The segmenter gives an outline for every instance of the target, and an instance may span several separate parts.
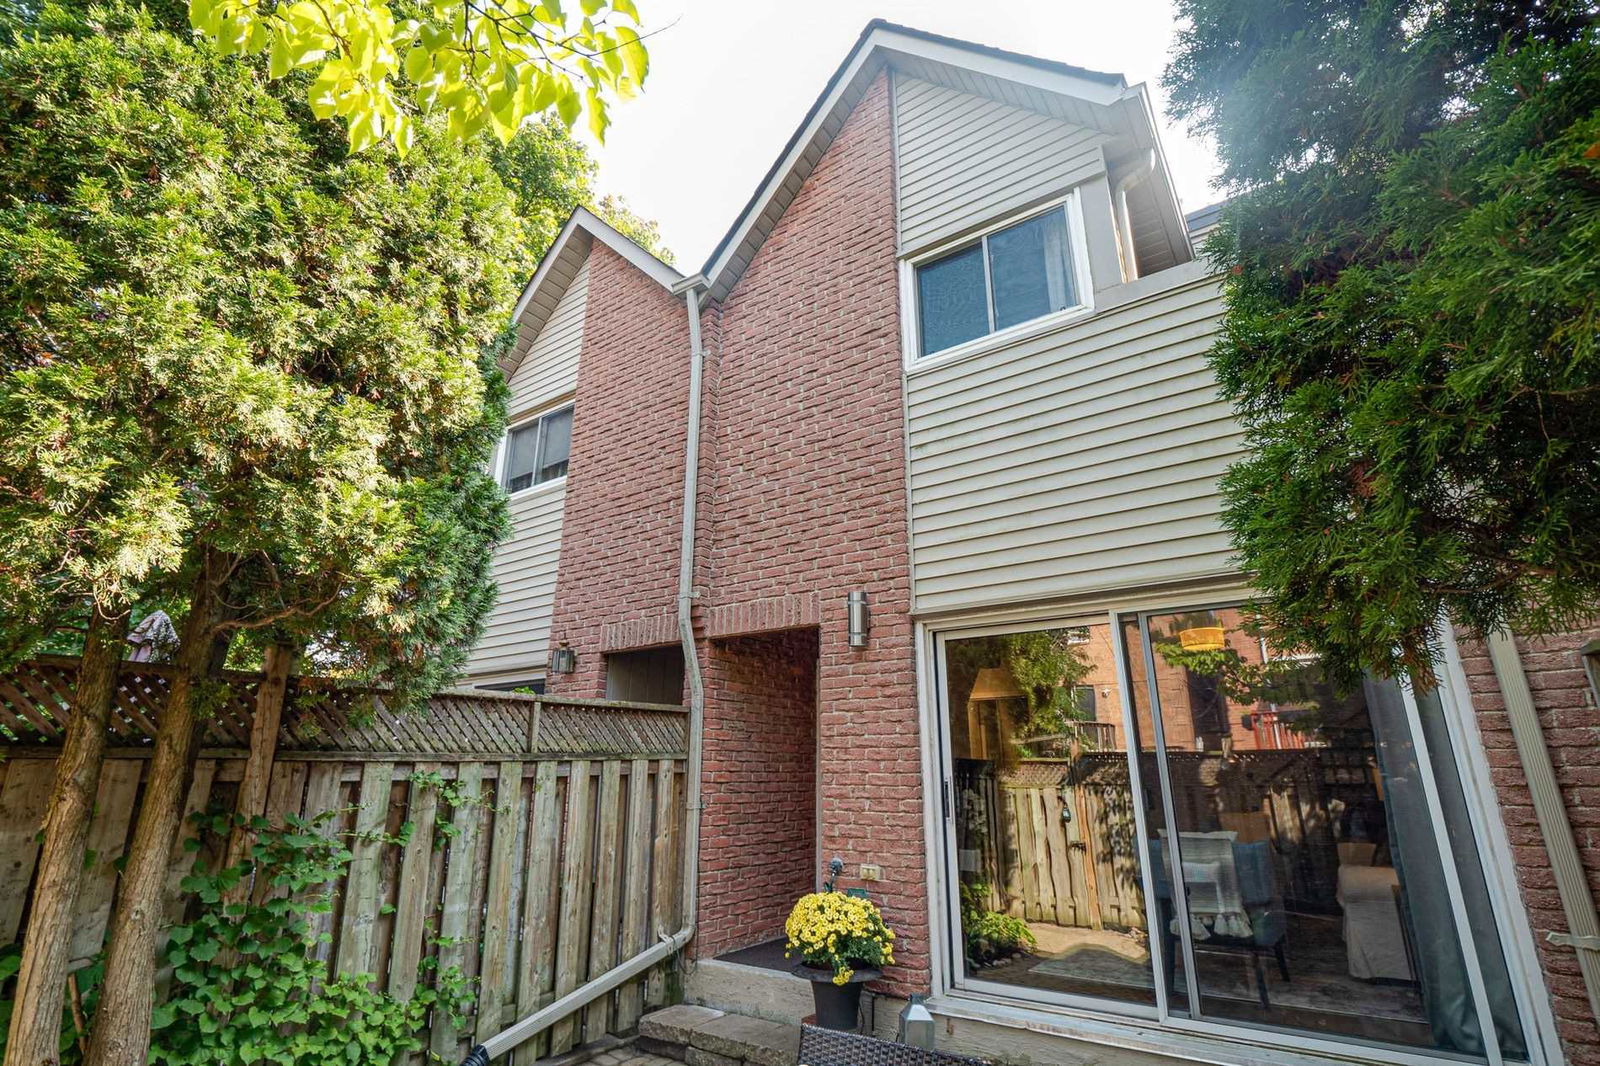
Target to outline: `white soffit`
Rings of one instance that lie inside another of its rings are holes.
[[[520,296],[513,313],[518,336],[511,350],[501,362],[501,370],[509,378],[531,346],[588,256],[597,239],[670,292],[684,278],[679,272],[654,256],[588,209],[579,206],[570,216]]]

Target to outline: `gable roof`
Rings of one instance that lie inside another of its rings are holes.
[[[669,291],[684,279],[682,275],[588,209],[580,206],[570,215],[518,299],[512,318],[518,333],[514,346],[501,361],[501,369],[508,378],[513,374],[588,256],[597,239]]]
[[[1109,134],[1108,156],[1161,151],[1153,105],[1145,85],[1128,85],[1124,77],[966,41],[875,19],[868,23],[702,268],[708,298],[721,300],[728,295],[877,76],[886,69],[1037,112]],[[669,290],[686,278],[588,210],[579,207],[568,220],[516,305],[519,341],[503,366],[509,376],[545,322],[598,238]],[[1188,232],[1163,159],[1154,171],[1152,197],[1167,232],[1182,242]]]
[[[710,298],[725,299],[875,78],[886,68],[962,91],[985,96],[1110,134],[1122,143],[1118,153],[1159,147],[1153,111],[1145,85],[1129,86],[1121,75],[1096,71],[875,20],[869,23],[831,78],[704,267]],[[1165,187],[1157,193],[1164,218],[1178,234],[1183,232],[1179,206],[1162,167],[1157,178]]]

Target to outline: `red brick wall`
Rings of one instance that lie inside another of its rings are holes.
[[[918,720],[911,621],[893,174],[887,84],[881,77],[866,94],[719,311],[714,422],[708,430],[714,473],[705,496],[707,609],[771,598],[815,596],[820,618],[820,713],[823,858],[843,856],[849,885],[862,862],[881,864],[884,880],[868,887],[901,937],[889,984],[898,991],[922,990],[928,984],[927,913]],[[874,613],[870,644],[859,651],[847,647],[846,594],[855,589],[867,590]]]
[[[807,629],[710,642],[703,646],[706,695],[704,790],[710,802],[702,822],[700,904],[694,953],[703,958],[778,938],[794,900],[816,886],[816,698],[817,630]]]
[[[1484,646],[1463,640],[1461,651],[1486,753],[1515,860],[1519,885],[1534,935],[1565,1051],[1572,1066],[1600,1066],[1600,1033],[1592,1016],[1573,948],[1548,943],[1547,933],[1569,931],[1504,708],[1504,700]],[[1592,892],[1600,892],[1600,718],[1576,649],[1600,633],[1600,629],[1516,640]]]
[[[881,865],[884,880],[869,887],[899,934],[896,966],[887,977],[894,992],[925,990],[929,982],[919,729],[912,636],[893,170],[887,83],[881,77],[864,97],[727,300],[701,315],[707,356],[696,571],[696,616],[708,677],[707,716],[724,730],[707,735],[706,761],[724,773],[748,758],[758,778],[775,762],[774,752],[748,752],[737,716],[757,704],[725,687],[729,637],[805,627],[817,635],[823,857],[843,856],[849,886],[863,861]],[[591,697],[603,691],[602,650],[620,650],[639,634],[661,631],[675,600],[687,383],[687,333],[682,304],[597,242],[592,258],[552,640],[569,642],[579,655],[575,675],[551,678],[552,692]],[[789,817],[783,844],[768,821],[739,849],[718,844],[703,864],[701,955],[776,931],[771,922],[779,880],[786,896],[810,888],[815,878],[815,831]],[[741,792],[710,775],[705,782],[707,837],[736,823]],[[870,645],[858,651],[846,646],[846,594],[867,590],[874,614]],[[772,885],[750,884],[748,898],[735,898],[733,888],[770,864],[804,856],[806,877],[786,867]],[[753,917],[750,932],[735,932],[739,916]],[[808,811],[819,786],[807,781]]]
[[[552,630],[553,646],[566,640],[579,655],[575,674],[548,676],[549,691],[580,698],[604,696],[603,628],[672,610],[676,601],[688,389],[688,338],[685,304],[597,240],[590,254],[590,280],[581,351]]]

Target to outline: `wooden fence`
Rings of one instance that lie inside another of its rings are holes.
[[[355,855],[322,928],[331,936],[322,954],[335,973],[373,973],[380,988],[405,998],[416,988],[419,962],[430,955],[477,980],[477,1006],[463,1031],[438,1022],[429,1030],[429,1050],[457,1062],[470,1047],[679,928],[687,714],[681,708],[457,690],[437,695],[424,710],[401,716],[387,710],[381,693],[305,678],[291,680],[265,791],[268,817],[333,812]],[[45,657],[0,675],[0,945],[16,939],[22,928],[65,705],[75,677],[76,660]],[[72,946],[80,963],[99,950],[116,891],[117,869],[138,809],[143,774],[169,678],[164,666],[129,662],[123,668],[89,846],[92,851]],[[186,808],[233,807],[243,779],[260,674],[229,673],[228,693],[207,728]],[[644,1009],[666,1001],[663,967],[584,1008],[517,1053],[525,1061],[634,1027]],[[170,865],[166,916],[176,924],[190,904],[178,887],[194,861],[179,843]],[[391,841],[407,822],[413,827],[406,845]]]
[[[1124,751],[1093,751],[1068,759],[1032,759],[998,772],[973,761],[957,772],[957,786],[968,795],[966,820],[957,832],[962,872],[979,876],[990,886],[987,907],[1029,920],[1083,928],[1137,929],[1146,926],[1132,795]],[[1167,753],[1178,824],[1186,830],[1234,830],[1241,841],[1270,841],[1277,889],[1296,909],[1328,911],[1334,906],[1328,892],[1338,865],[1333,820],[1376,795],[1364,750],[1304,748],[1283,751],[1235,752],[1228,760],[1215,753],[1172,751]],[[1150,796],[1158,795],[1157,769],[1148,754],[1140,764]],[[1160,831],[1160,814],[1151,811],[1153,831]]]

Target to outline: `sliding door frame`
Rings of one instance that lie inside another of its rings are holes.
[[[930,873],[942,872],[945,883],[929,893],[932,930],[942,931],[943,943],[932,955],[947,961],[935,978],[935,992],[1054,1008],[1103,1020],[1155,1021],[1167,1029],[1346,1059],[1371,1051],[1371,1061],[1417,1066],[1472,1060],[1444,1051],[1432,1051],[1352,1037],[1328,1037],[1300,1030],[1208,1016],[1203,1013],[1181,872],[1181,852],[1167,762],[1149,618],[1179,612],[1240,607],[1240,598],[1213,594],[1194,598],[1130,595],[1128,606],[1082,611],[1029,611],[990,621],[920,623],[927,655],[925,713],[931,750],[932,793],[927,809],[936,822],[928,838],[939,846],[929,863]],[[1156,1004],[1152,1007],[1133,1002],[1015,987],[968,974],[962,938],[954,832],[955,802],[946,674],[948,640],[1098,624],[1108,624],[1126,739],[1125,750]],[[1168,860],[1189,1011],[1187,1015],[1170,1003],[1164,975],[1165,938],[1156,927],[1160,920],[1150,855],[1151,827],[1147,824],[1132,676],[1137,662],[1127,649],[1122,626],[1136,620],[1145,671],[1163,812],[1173,846],[1163,850]],[[1431,754],[1424,748],[1414,693],[1402,683],[1401,694],[1417,747],[1436,851],[1449,887],[1453,925],[1467,965],[1475,1009],[1484,1030],[1487,1066],[1503,1066],[1496,1029],[1463,902],[1459,873],[1447,848]],[[1549,1062],[1545,1025],[1536,1025],[1527,1002],[1530,990],[1513,981],[1517,1006],[1533,1066]],[[1500,900],[1504,882],[1490,864],[1500,849],[1479,849],[1493,899]],[[1458,700],[1448,697],[1454,764],[1462,763]],[[1483,808],[1480,790],[1471,788],[1469,809],[1475,824],[1496,814]],[[1501,929],[1498,940],[1510,964],[1515,946]],[[1525,966],[1514,965],[1513,979],[1525,972]]]

